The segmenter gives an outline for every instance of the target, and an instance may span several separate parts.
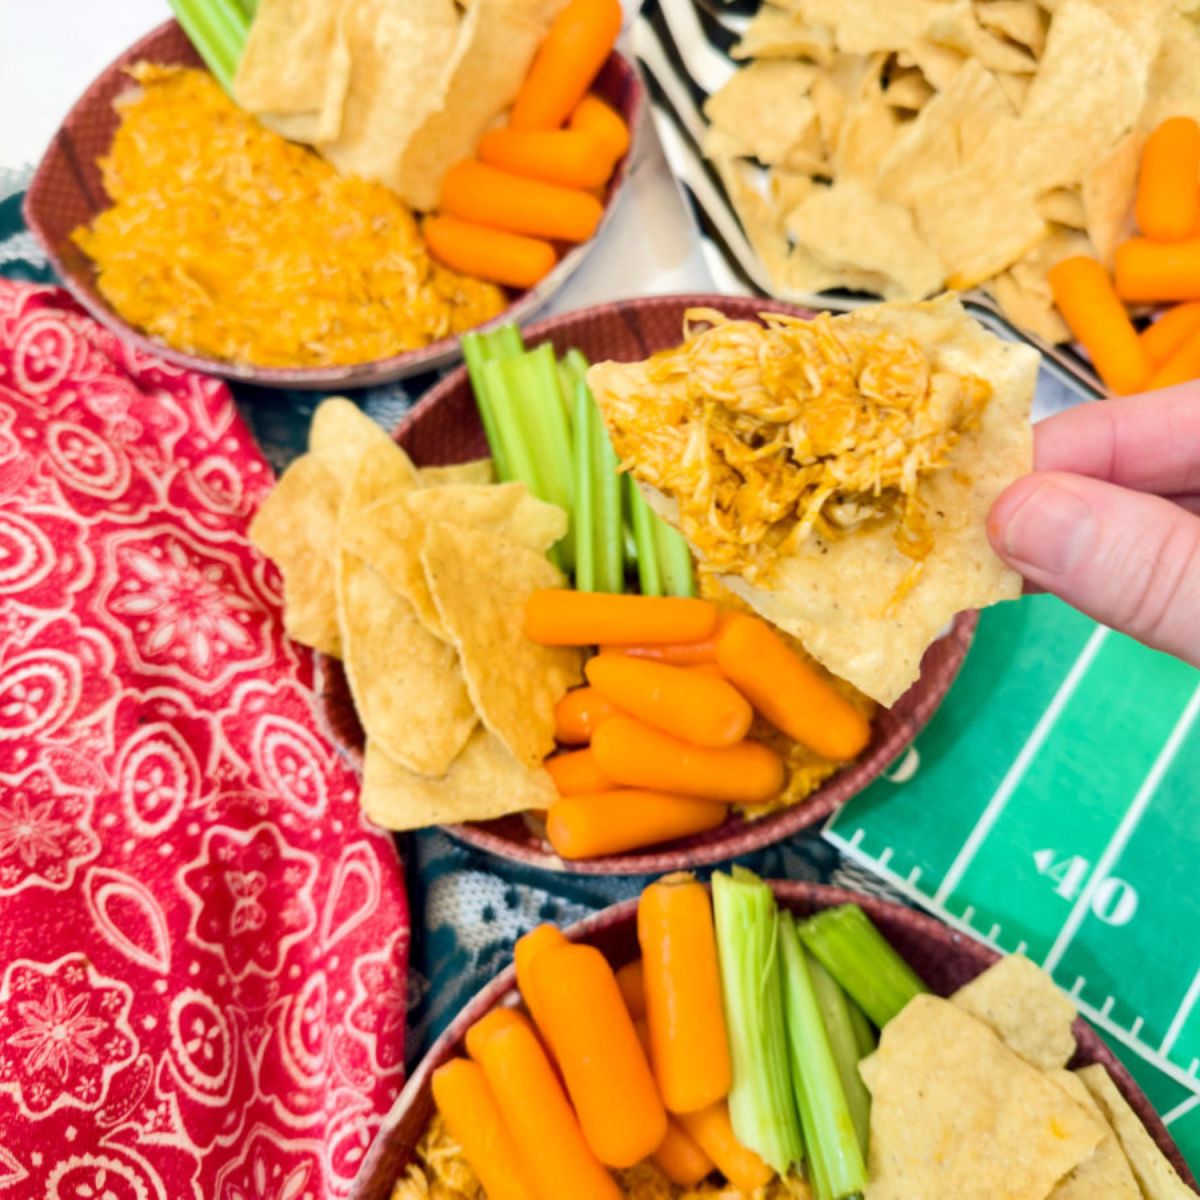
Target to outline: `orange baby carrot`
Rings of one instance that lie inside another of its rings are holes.
[[[1175,117],[1162,122],[1148,137],[1143,150],[1136,197],[1135,214],[1138,226],[1147,237],[1165,241],[1174,241],[1188,237],[1200,217],[1200,194],[1197,190],[1197,181],[1200,176],[1200,125],[1191,117]]]
[[[522,1172],[537,1200],[560,1200],[565,1195],[588,1200],[621,1200],[621,1190],[591,1151],[554,1068],[528,1022],[523,1019],[490,1035],[482,1046],[480,1064],[517,1149]]]
[[[729,814],[726,805],[705,800],[634,789],[620,790],[562,798],[551,807],[546,823],[547,837],[558,854],[565,859],[574,860],[624,852],[707,831],[721,824]]]
[[[638,904],[638,938],[642,953],[645,995],[653,1070],[665,1106],[671,1113],[692,1112],[709,1107],[726,1096],[732,1081],[712,908],[707,890],[688,874],[666,877],[644,889]]]
[[[1154,368],[1160,366],[1180,348],[1195,332],[1200,331],[1200,300],[1177,305],[1164,313],[1152,324],[1142,331],[1139,337],[1147,357]]]
[[[554,248],[548,241],[509,233],[461,220],[453,216],[437,215],[426,218],[423,226],[424,238],[433,257],[451,269],[512,288],[523,289],[532,287],[551,271],[558,259]]]
[[[1200,331],[1197,331],[1153,372],[1146,386],[1146,390],[1150,391],[1200,379]]]
[[[610,965],[596,947],[571,943],[546,948],[533,959],[529,971],[540,1008],[539,1027],[553,1051],[588,1145],[601,1162],[614,1167],[628,1167],[654,1152],[666,1134],[666,1116],[652,1074]]]
[[[580,687],[567,692],[555,707],[555,737],[559,743],[570,745],[580,744],[589,742],[594,731],[600,722],[615,712],[613,706],[590,687]]]
[[[635,1022],[645,1017],[646,1011],[644,991],[644,971],[641,959],[635,959],[616,970],[617,983],[627,1008]]]
[[[547,948],[564,944],[566,940],[558,928],[548,923],[543,923],[518,939],[514,948],[514,958],[518,988],[527,1008],[540,1029],[540,1007],[533,987],[531,967],[534,959]]]
[[[629,657],[646,659],[678,666],[688,666],[714,662],[716,655],[716,634],[707,638],[690,642],[668,643],[657,645],[607,645],[600,647],[599,656],[625,655]]]
[[[715,631],[718,611],[710,602],[692,598],[588,593],[565,589],[542,589],[532,593],[525,605],[524,632],[531,640],[547,645],[654,644],[696,641],[706,638]]]
[[[592,92],[583,97],[569,119],[568,124],[569,129],[588,133],[598,140],[604,147],[612,163],[616,163],[628,150],[630,143],[629,130],[623,118],[609,105]]]
[[[544,766],[551,777],[560,796],[590,793],[612,789],[616,785],[599,768],[590,749],[582,749],[564,754],[559,754],[545,760]]]
[[[1048,271],[1048,278],[1056,305],[1071,331],[1087,350],[1100,377],[1113,392],[1127,395],[1143,386],[1149,374],[1149,363],[1126,312],[1102,265],[1087,256],[1075,256],[1061,261]],[[1121,253],[1131,242],[1117,250],[1119,279]]]
[[[490,1037],[504,1028],[524,1022],[524,1018],[516,1008],[504,1006],[492,1010],[468,1029],[465,1040],[468,1053],[473,1060],[479,1062],[483,1046]]]
[[[502,128],[486,132],[478,145],[478,157],[486,164],[521,176],[567,187],[588,190],[601,187],[610,176],[615,161],[603,144],[590,133],[572,129],[557,130],[529,130]]]
[[[556,17],[534,60],[512,107],[509,124],[515,129],[558,129],[577,106],[610,54],[621,28],[622,14],[620,0],[569,0]]]
[[[671,736],[633,718],[618,714],[602,722],[593,736],[592,748],[601,771],[626,786],[731,803],[759,804],[777,795],[783,784],[783,764],[778,755],[763,744],[747,741],[723,748],[698,747]]]
[[[616,707],[667,733],[696,745],[710,747],[730,746],[744,739],[753,719],[752,707],[734,687],[723,679],[697,674],[677,666],[619,655],[595,656],[585,666],[586,677],[593,688]]]
[[[692,1186],[704,1178],[716,1168],[711,1160],[668,1113],[666,1134],[653,1156],[653,1160],[666,1177],[673,1183],[686,1187]],[[644,1019],[635,1020],[635,1027],[644,1051],[650,1057],[650,1038],[648,1026]]]
[[[431,1077],[431,1092],[450,1133],[461,1145],[466,1158],[490,1200],[532,1200],[532,1194],[521,1178],[523,1169],[517,1150],[481,1068],[474,1062],[459,1058],[440,1067]]]
[[[1171,243],[1155,242],[1146,238],[1130,238],[1118,247],[1115,254],[1115,284],[1117,295],[1126,302],[1160,302],[1195,300],[1200,299],[1200,236],[1188,240]]]
[[[719,679],[727,682],[726,677],[716,662],[701,662],[682,668],[690,673],[712,679]]]
[[[825,757],[840,761],[852,759],[864,749],[871,737],[870,723],[809,665],[802,660],[770,626],[758,618],[739,614],[728,622],[718,638],[717,661],[724,674],[776,728]]]
[[[707,1109],[695,1113],[678,1115],[676,1119],[684,1130],[709,1157],[729,1182],[740,1191],[750,1194],[766,1186],[774,1176],[774,1171],[753,1151],[741,1144],[734,1134],[726,1103],[722,1100]]]
[[[440,207],[444,213],[475,224],[531,237],[577,242],[586,241],[594,234],[603,215],[603,204],[587,192],[521,177],[475,161],[464,161],[451,168],[443,179]]]

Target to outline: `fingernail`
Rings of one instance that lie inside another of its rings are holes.
[[[1091,507],[1074,492],[1054,482],[1046,481],[1035,487],[1008,518],[1002,533],[1002,543],[1006,556],[1020,564],[1050,574],[1063,574],[1073,569],[1087,552],[1093,540],[1095,520]]]

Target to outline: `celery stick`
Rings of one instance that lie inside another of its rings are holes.
[[[519,327],[511,322],[496,329],[485,335],[490,349],[491,356],[500,358],[513,357],[525,353],[525,348]]]
[[[803,1145],[790,1072],[776,904],[769,887],[750,871],[734,866],[731,876],[718,872],[711,879],[723,999],[730,1041],[733,1081],[728,1100],[732,1125],[737,1138],[782,1174],[803,1158]]]
[[[481,364],[481,375],[484,394],[488,396],[495,424],[499,447],[503,448],[506,464],[505,478],[523,482],[535,496],[542,497],[542,485],[536,462],[531,453],[531,445],[527,430],[523,426],[523,411],[512,399],[505,370],[506,360],[492,359]]]
[[[249,31],[249,20],[235,0],[167,0],[178,22],[209,69],[226,91],[230,91]]]
[[[637,545],[632,530],[631,525],[628,520],[624,525],[622,536],[623,540],[623,553],[624,565],[626,572],[634,572],[637,567]]]
[[[556,366],[559,382],[559,390],[563,400],[563,404],[574,453],[574,442],[581,436],[576,420],[576,376],[560,362]]]
[[[660,596],[663,592],[662,581],[653,523],[655,516],[646,503],[632,477],[626,476],[628,488],[627,492],[637,556],[637,566],[640,590],[643,595]]]
[[[575,588],[588,592],[603,590],[598,581],[596,545],[596,524],[594,506],[596,481],[593,472],[592,435],[594,402],[585,384],[579,383],[575,389],[574,440],[575,550]]]
[[[619,472],[619,461],[606,429],[598,406],[592,398],[585,380],[581,378],[578,387],[591,398],[589,439],[591,447],[595,493],[593,514],[598,590],[611,593],[621,593],[625,590],[624,527],[622,496],[622,478]]]
[[[807,964],[813,988],[840,1080],[861,1153],[866,1156],[869,1138],[870,1095],[858,1072],[858,1064],[861,1054],[851,1013],[851,1004],[843,991],[816,959],[808,955]]]
[[[569,349],[561,362],[565,367],[581,380],[585,380],[590,365],[586,357],[578,348]]]
[[[873,1052],[877,1044],[877,1039],[873,1028],[860,1007],[847,996],[848,1010],[858,1049],[859,1059],[863,1058]]]
[[[797,930],[806,947],[822,964],[876,1026],[882,1028],[905,1007],[913,997],[928,990],[918,977],[883,937],[858,905],[846,904],[820,913],[801,924]]]
[[[514,476],[498,425],[494,401],[489,394],[485,381],[483,369],[485,364],[493,359],[490,338],[496,336],[468,333],[459,340],[479,415],[492,456],[498,481],[503,482],[511,481]]]
[[[672,596],[695,596],[696,590],[690,548],[679,532],[655,515],[655,540],[665,593]]]
[[[833,1200],[844,1200],[865,1188],[867,1174],[862,1152],[809,968],[809,958],[798,936],[793,915],[784,912],[779,914],[787,1027],[792,1069],[792,1080],[818,1194]]]

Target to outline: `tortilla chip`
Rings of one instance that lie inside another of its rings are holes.
[[[1087,222],[1082,196],[1076,188],[1060,188],[1050,189],[1036,200],[1037,213],[1046,220],[1080,230],[1085,229]]]
[[[1195,1200],[1195,1193],[1183,1183],[1177,1172],[1159,1148],[1139,1118],[1121,1094],[1105,1068],[1100,1063],[1083,1068],[1076,1073],[1098,1104],[1118,1140],[1144,1196],[1149,1200]]]
[[[919,40],[944,6],[943,0],[905,0],[901,3],[880,3],[876,0],[804,0],[803,13],[810,22],[831,29],[837,48],[849,54],[867,54],[900,50]]]
[[[810,25],[801,14],[778,8],[769,3],[763,3],[746,29],[741,40],[731,51],[734,59],[808,58],[821,65],[832,63],[835,54],[832,35],[827,29]]]
[[[1051,1193],[1049,1200],[1136,1200],[1141,1200],[1142,1194],[1119,1142],[1104,1116],[1103,1112],[1085,1085],[1074,1072],[1054,1069],[1046,1075],[1077,1104],[1104,1128],[1104,1136],[1094,1152],[1069,1174]]]
[[[1094,256],[1094,250],[1087,236],[1076,230],[1058,227],[1028,255],[1014,264],[1008,271],[989,281],[987,287],[1000,304],[1005,315],[1020,327],[1052,343],[1063,343],[1071,340],[1071,334],[1058,312],[1048,278],[1048,271],[1064,258],[1080,255]]]
[[[355,555],[342,550],[337,557],[336,580],[339,622],[343,638],[345,670],[358,715],[369,739],[395,761],[417,773],[436,776],[444,774],[462,750],[478,721],[453,648],[427,631],[408,602],[395,594],[376,572]]]
[[[910,212],[904,207],[879,199],[853,178],[839,180],[830,187],[815,188],[807,198],[787,215],[786,227],[794,240],[835,276],[846,278],[870,276],[870,290],[889,299],[920,299],[938,290],[945,276],[941,262],[917,232]]]
[[[408,770],[390,758],[376,742],[368,740],[365,753],[361,797],[363,812],[376,824],[391,830],[407,830],[431,825],[490,820],[523,810],[548,808],[558,796],[552,781],[545,769],[521,766],[495,736],[477,726],[445,775],[435,780]]]
[[[1037,62],[1031,54],[993,34],[981,25],[969,0],[951,0],[941,4],[926,26],[926,37],[939,45],[953,49],[974,60],[990,70],[1008,73],[1032,73],[1037,67]]]
[[[337,515],[341,500],[342,484],[320,456],[308,454],[294,460],[262,503],[249,528],[249,539],[261,553],[274,561],[284,578],[284,629],[296,641],[337,658],[342,652],[334,586],[333,555],[337,542]]]
[[[1006,956],[950,997],[952,1003],[981,1020],[995,1031],[1010,1049],[1040,1071],[1065,1067],[1075,1052],[1076,1044],[1072,1028],[1076,1013],[1075,1006],[1048,975],[1022,955]]]
[[[343,497],[339,515],[342,523],[349,523],[374,505],[420,487],[416,468],[403,450],[388,438],[369,447],[359,458]]]
[[[403,200],[417,210],[428,211],[437,206],[444,174],[457,162],[471,157],[484,130],[513,102],[549,25],[532,21],[503,0],[474,0],[460,24],[457,42],[450,57],[441,105],[414,131],[403,151],[390,181]]]
[[[781,168],[771,172],[768,186],[770,200],[776,211],[784,217],[808,197],[816,185],[812,175],[805,172]]]
[[[338,3],[334,0],[259,0],[238,65],[233,85],[233,96],[241,107],[252,113],[317,114],[323,106],[326,76],[334,46]]]
[[[321,455],[342,479],[349,480],[363,454],[372,447],[382,445],[394,445],[391,437],[353,402],[344,397],[331,397],[321,402],[313,412],[308,437],[308,448],[310,452]]]
[[[1083,177],[1082,198],[1085,214],[1085,227],[1098,259],[1111,268],[1117,246],[1132,233],[1132,213],[1143,140],[1142,133],[1134,131],[1124,137]]]
[[[835,179],[840,181],[852,176],[867,181],[873,180],[880,160],[895,140],[900,120],[895,110],[886,100],[882,85],[883,55],[878,55],[869,63],[858,85],[857,91],[847,96],[847,107],[840,124],[837,141],[831,155]]]
[[[978,6],[976,12],[979,22],[992,32],[1028,47],[1035,55],[1040,54],[1045,44],[1047,22],[1036,0],[989,0],[989,2]]]
[[[1189,116],[1200,121],[1200,72],[1196,68],[1200,50],[1200,28],[1195,20],[1176,12],[1168,16],[1163,24],[1161,46],[1151,68],[1147,100],[1140,116],[1139,126],[1146,133],[1170,116]]]
[[[541,554],[486,531],[432,523],[427,526],[421,551],[427,582],[443,624],[459,654],[470,697],[484,725],[527,767],[537,767],[554,746],[554,707],[563,694],[581,678],[581,654],[573,649],[540,646],[523,636],[523,605],[534,590],[562,585],[561,575]]]
[[[462,484],[492,484],[496,482],[494,462],[489,458],[485,458],[446,466],[421,467],[417,470],[420,486],[440,486]]]
[[[969,60],[960,52],[926,37],[921,37],[897,54],[897,62],[903,67],[918,67],[934,88],[940,90],[949,86],[955,76]]]
[[[793,148],[808,146],[815,135],[816,112],[807,94],[816,69],[809,64],[787,61],[768,60],[754,63],[733,75],[727,83],[707,100],[704,107],[705,115],[716,128],[729,132],[748,148],[750,154],[764,164],[785,162]]]
[[[997,79],[998,84],[1016,113],[1022,112],[1032,83],[1032,77],[1028,75],[1019,75],[1007,73],[998,73]]]
[[[897,71],[889,78],[884,96],[887,103],[893,107],[915,111],[919,111],[936,93],[923,74],[917,69]]]
[[[1104,1136],[1103,1128],[1060,1089],[1010,1051],[989,1028],[943,999],[921,994],[883,1029],[877,1051],[860,1063],[860,1073],[872,1095],[867,1200],[958,1200],[968,1197],[1004,1197],[1008,1200],[1044,1200],[1056,1183],[1092,1154]]]

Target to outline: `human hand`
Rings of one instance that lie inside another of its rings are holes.
[[[1200,384],[1189,384],[1154,393],[1084,404],[1045,420],[1035,427],[1035,471],[1006,488],[991,510],[987,529],[994,549],[1031,584],[1054,594],[1101,622],[1200,667]]]

